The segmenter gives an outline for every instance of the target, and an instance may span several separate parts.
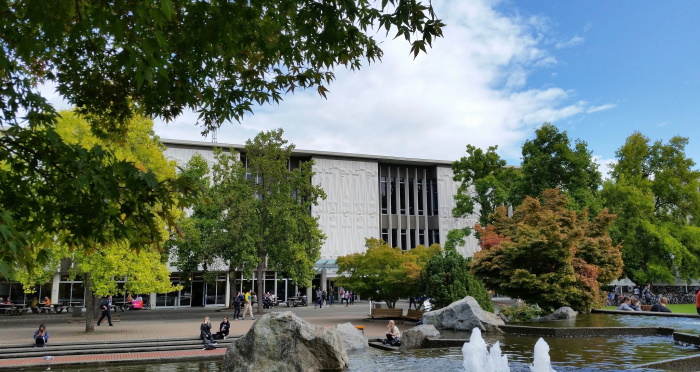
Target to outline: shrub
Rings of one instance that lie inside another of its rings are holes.
[[[521,303],[515,306],[503,307],[499,309],[501,316],[506,322],[518,322],[525,321],[537,318],[544,314],[544,310],[537,305],[529,305],[525,303]]]

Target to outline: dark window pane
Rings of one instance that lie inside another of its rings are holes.
[[[422,180],[419,180],[417,185],[418,201],[418,215],[424,215],[424,206],[423,189],[423,185]]]
[[[399,196],[400,214],[406,215],[406,190],[405,177],[404,179],[403,177],[399,179]]]
[[[395,199],[396,193],[396,178],[392,176],[390,186],[390,195],[389,193],[391,208],[391,214],[396,214],[396,197]]]
[[[383,214],[387,214],[387,184],[386,177],[381,177],[380,185],[381,207],[381,213]]]
[[[409,178],[409,182],[408,186],[409,192],[409,215],[414,215],[415,213],[415,193],[414,189],[415,187],[413,178]]]

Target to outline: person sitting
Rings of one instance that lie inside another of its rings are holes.
[[[617,310],[622,311],[634,311],[634,310],[631,306],[630,308],[631,301],[629,297],[625,296],[624,296],[621,301],[619,306],[618,306]]]
[[[133,297],[129,294],[130,295],[127,295],[126,301],[127,303],[131,303],[133,301]]]
[[[46,296],[44,299],[45,300],[39,303],[44,306],[49,306],[51,305],[51,301],[49,297]]]
[[[381,342],[384,344],[388,344],[392,346],[400,346],[400,332],[398,328],[395,324],[394,320],[389,320],[387,327],[386,338]]]
[[[205,317],[203,323],[201,323],[200,328],[200,336],[205,346],[203,350],[207,348],[207,346],[211,345],[215,345],[217,344],[213,339],[213,337],[211,333],[211,325],[209,317]]]
[[[49,333],[44,324],[40,324],[39,328],[38,330],[34,332],[35,346],[33,347],[43,347],[45,348],[49,338]]]
[[[672,311],[666,306],[668,302],[666,297],[661,297],[660,302],[654,305],[653,305],[650,311],[655,312],[662,312],[671,313]]]
[[[226,339],[229,334],[230,328],[230,323],[228,317],[225,316],[220,324],[220,326],[219,330],[214,337],[216,339]]]
[[[631,298],[631,303],[629,306],[635,311],[642,311],[641,306],[641,302],[638,298],[634,297]]]
[[[30,307],[33,313],[38,313],[39,303],[35,296],[31,301],[30,306]]]

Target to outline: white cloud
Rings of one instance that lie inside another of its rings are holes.
[[[593,160],[599,165],[598,169],[602,175],[604,181],[610,179],[610,172],[616,163],[617,159],[608,159],[597,156],[593,156]]]
[[[555,47],[558,49],[567,48],[575,46],[580,44],[584,42],[586,40],[582,37],[578,36],[574,36],[574,37],[566,41],[560,41],[555,44]]]
[[[592,22],[588,22],[584,25],[583,30],[584,32],[588,32],[593,26]]]
[[[658,127],[662,128],[667,126],[668,125],[668,121],[665,121],[660,123],[659,122]]]
[[[614,104],[603,104],[605,105],[593,106],[589,107],[585,112],[589,114],[608,110],[615,108],[617,106]]]
[[[522,141],[533,134],[533,129],[545,122],[553,122],[588,112],[585,102],[571,100],[574,92],[562,87],[528,88],[528,76],[535,69],[556,65],[557,61],[545,48],[547,20],[541,17],[523,17],[506,15],[495,10],[491,1],[471,1],[453,0],[435,3],[437,14],[445,20],[444,38],[436,40],[427,55],[420,55],[414,60],[409,54],[409,45],[402,39],[384,41],[382,45],[386,55],[381,63],[366,66],[359,72],[336,69],[336,80],[328,87],[331,92],[326,100],[310,91],[287,96],[280,105],[259,107],[239,124],[225,124],[218,133],[218,142],[242,143],[260,131],[282,127],[286,137],[299,148],[450,160],[461,157],[467,144],[483,148],[499,144],[499,152],[511,163],[518,162]],[[195,139],[200,130],[192,125],[197,115],[185,115],[169,125],[160,124],[156,130],[162,137]]]

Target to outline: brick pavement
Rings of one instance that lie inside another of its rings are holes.
[[[200,308],[160,309],[122,312],[114,313],[114,326],[110,327],[104,323],[92,333],[85,333],[85,318],[74,318],[69,314],[30,314],[19,316],[0,316],[0,324],[3,336],[0,340],[0,345],[33,344],[32,335],[40,323],[45,324],[50,333],[50,340],[45,354],[50,356],[52,343],[67,343],[80,341],[159,340],[188,337],[197,338],[199,334],[199,326],[204,316],[210,316],[213,327],[218,329],[218,325],[224,315],[232,316],[232,311],[218,307]],[[0,359],[0,368],[69,364],[102,363],[109,361],[128,362],[150,360],[189,360],[203,358],[223,358],[224,348],[211,351],[193,350],[119,354],[88,355],[55,357],[48,361],[42,358]],[[290,308],[284,306],[264,311],[291,311],[312,324],[328,327],[347,322],[365,326],[364,335],[369,338],[379,338],[384,336],[386,321],[366,319],[370,308],[367,302],[358,302],[348,307],[337,305],[314,310],[313,306]],[[235,321],[231,320],[231,335],[243,335],[249,330],[254,321],[250,320]],[[408,308],[408,303],[399,303],[398,307]],[[399,327],[406,330],[413,325],[407,324]]]

